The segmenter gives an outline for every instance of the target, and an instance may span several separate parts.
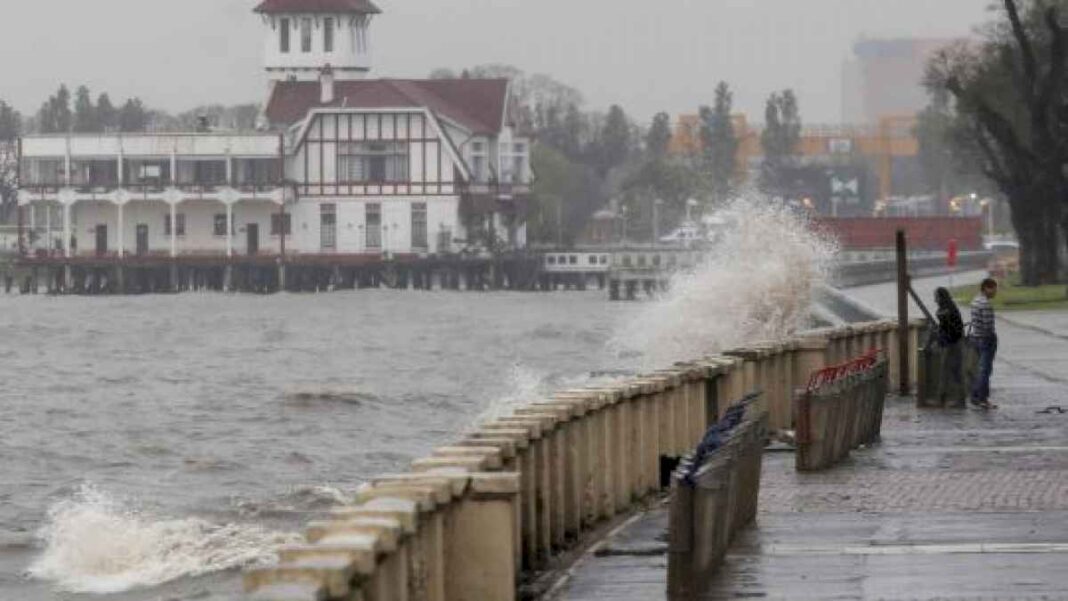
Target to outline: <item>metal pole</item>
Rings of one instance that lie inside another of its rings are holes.
[[[911,394],[909,351],[909,338],[910,340],[908,309],[908,294],[909,286],[907,245],[906,234],[904,230],[898,230],[896,234],[897,278],[898,324],[899,390],[902,397]]]

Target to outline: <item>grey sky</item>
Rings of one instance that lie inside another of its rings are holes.
[[[773,90],[792,87],[799,91],[804,119],[809,122],[834,122],[840,117],[840,66],[859,36],[962,36],[988,17],[988,0],[376,0],[385,12],[372,28],[376,76],[424,76],[436,66],[458,67],[489,62],[511,63],[531,72],[545,72],[582,90],[593,107],[618,102],[643,120],[662,109],[676,114],[710,101],[716,81],[726,79],[736,90],[737,106],[759,121],[764,97]],[[261,73],[262,24],[251,12],[258,0],[5,0],[4,30],[0,33],[0,97],[29,114],[61,83],[89,85],[95,93],[107,89],[115,99],[135,95],[160,108],[176,111],[211,101],[230,103],[262,100],[266,88]]]

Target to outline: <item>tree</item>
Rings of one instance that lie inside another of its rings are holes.
[[[765,126],[761,138],[764,155],[760,177],[760,186],[765,193],[785,197],[789,191],[789,173],[791,168],[795,167],[797,149],[800,142],[802,126],[797,98],[792,90],[787,89],[781,93],[774,93],[767,99],[765,115]]]
[[[599,133],[597,142],[592,150],[592,163],[602,178],[607,177],[608,173],[614,168],[621,165],[629,157],[631,146],[631,123],[620,105],[612,105]]]
[[[149,114],[140,99],[133,98],[127,101],[122,107],[119,112],[118,119],[118,124],[120,132],[141,132],[146,131],[149,121]]]
[[[645,137],[646,147],[646,151],[653,157],[662,158],[667,155],[672,136],[670,116],[665,112],[660,112],[654,116],[652,123]]]
[[[601,191],[601,180],[593,168],[572,160],[558,150],[543,144],[536,144],[532,156],[533,169],[539,174],[532,191],[534,199],[528,217],[531,239],[541,242],[571,244],[580,234],[588,219],[605,201]]]
[[[108,93],[102,93],[98,98],[96,104],[96,117],[99,130],[103,132],[116,130],[118,126],[118,113],[111,101]]]
[[[78,88],[75,93],[74,111],[73,118],[73,131],[76,133],[89,133],[101,131],[98,120],[95,107],[87,87],[83,85]]]
[[[1011,217],[1021,243],[1021,273],[1024,284],[1034,285],[1056,281],[1059,275],[1058,228],[1068,241],[1068,211],[1065,206],[1068,189],[1064,168],[1068,161],[1068,113],[1065,109],[1064,73],[1068,62],[1068,48],[1059,17],[1061,7],[1044,2],[1026,3],[1022,14],[1016,0],[1004,0],[1003,18],[987,30],[985,42],[979,47],[960,44],[937,54],[928,67],[927,87],[935,93],[949,93],[955,101],[955,116],[945,138],[963,155],[973,151],[980,160],[981,170],[1008,198]]]
[[[21,131],[21,117],[18,112],[4,102],[0,100],[0,222],[6,222],[17,205],[16,185],[17,173],[17,163],[16,140]]]
[[[41,133],[66,133],[71,131],[72,117],[70,106],[70,93],[65,85],[61,85],[57,93],[49,98],[42,106],[37,115],[38,127]]]
[[[726,201],[733,191],[737,170],[737,157],[738,143],[732,120],[733,95],[727,83],[721,81],[716,88],[714,106],[710,108],[706,106],[700,107],[701,135],[704,157],[705,168],[709,177],[714,200],[719,203]]]

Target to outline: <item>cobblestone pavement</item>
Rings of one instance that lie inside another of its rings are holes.
[[[1000,410],[918,410],[907,398],[888,401],[881,444],[854,452],[848,460],[830,471],[800,475],[793,470],[793,454],[779,453],[765,455],[758,524],[737,539],[722,569],[714,577],[713,599],[898,599],[936,600],[1049,599],[1068,600],[1068,416],[1050,408],[1068,408],[1068,313],[1025,314],[1001,320],[1002,353],[995,370],[994,395]],[[556,598],[574,601],[598,599],[665,599],[666,582],[666,512],[662,510],[641,517],[581,563]],[[886,310],[889,288],[876,286],[849,291],[870,305]],[[921,294],[928,293],[940,280],[916,282]]]

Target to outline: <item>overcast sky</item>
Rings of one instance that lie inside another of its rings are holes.
[[[988,17],[988,0],[375,0],[384,10],[372,30],[376,77],[423,77],[436,66],[458,67],[491,62],[511,63],[528,71],[547,73],[582,90],[593,108],[619,102],[638,119],[647,119],[660,109],[676,114],[710,101],[716,81],[725,79],[735,88],[738,107],[759,122],[764,98],[773,90],[791,87],[798,91],[807,123],[839,121],[841,65],[860,36],[962,36]],[[177,112],[207,102],[237,103],[262,100],[265,92],[261,58],[263,26],[251,10],[259,0],[4,0],[4,26],[0,36],[0,97],[29,114],[61,83],[89,85],[95,93],[107,89],[114,99],[140,95],[149,105]]]

